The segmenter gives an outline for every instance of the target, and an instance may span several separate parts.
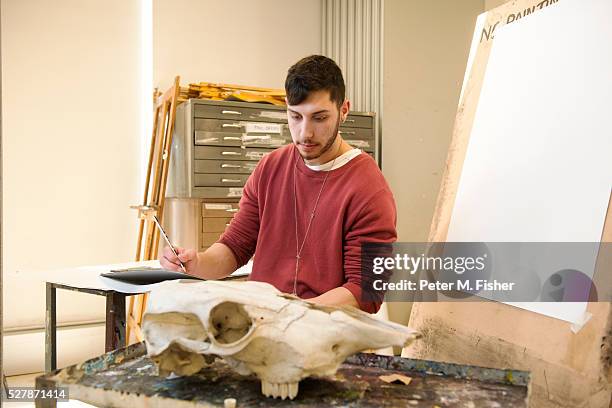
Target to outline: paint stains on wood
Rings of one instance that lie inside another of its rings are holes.
[[[226,398],[236,398],[239,407],[297,406],[304,407],[337,406],[362,407],[411,406],[419,407],[446,406],[502,407],[526,407],[529,390],[529,374],[521,371],[492,369],[370,354],[357,354],[348,359],[333,378],[309,378],[301,381],[299,394],[293,402],[267,398],[262,395],[259,380],[254,376],[240,376],[221,360],[217,360],[210,366],[191,376],[172,378],[159,377],[154,363],[146,357],[144,347],[140,344],[106,354],[98,358],[39,377],[36,384],[72,385],[71,391],[87,397],[90,403],[133,407],[136,400],[139,406],[161,403],[187,407],[222,406]],[[399,374],[411,377],[412,381],[407,385],[390,384],[380,380],[380,375]]]

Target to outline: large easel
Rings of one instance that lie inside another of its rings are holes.
[[[138,209],[139,225],[136,255],[136,261],[152,260],[157,258],[159,239],[159,233],[152,219],[153,215],[157,216],[159,220],[163,222],[165,196],[176,110],[180,88],[179,77],[177,76],[172,87],[155,100],[154,119],[147,172],[142,204],[131,208]],[[147,295],[143,294],[130,297],[127,320],[126,340],[129,345],[133,334],[136,341],[142,341],[143,337],[140,328],[146,305]]]
[[[603,301],[589,303],[587,310],[592,318],[579,330],[572,331],[569,323],[497,302],[459,303],[432,302],[414,303],[409,326],[427,335],[412,348],[405,349],[402,355],[407,357],[492,367],[511,367],[530,371],[532,380],[530,407],[608,407],[612,384],[612,304]],[[492,45],[492,31],[526,10],[542,10],[544,6],[556,7],[557,2],[542,2],[538,0],[517,0],[505,4],[487,13],[482,34],[458,111],[443,178],[429,236],[429,242],[446,242],[472,129]],[[612,196],[610,196],[602,234],[600,242],[612,242]],[[599,257],[598,263],[609,265],[610,260]]]

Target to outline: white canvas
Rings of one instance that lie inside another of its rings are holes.
[[[557,4],[512,24],[501,27],[496,33],[488,63],[460,180],[447,238],[448,241],[522,242],[539,241],[596,242],[600,241],[612,184],[612,120],[610,116],[612,91],[612,5],[609,0],[560,0]],[[575,323],[580,322],[586,304],[544,304],[531,303],[518,306]]]

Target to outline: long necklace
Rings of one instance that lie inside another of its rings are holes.
[[[299,156],[299,154],[294,165],[293,178],[294,213],[296,242],[296,262],[293,287],[293,291],[292,294],[297,296],[297,280],[299,267],[302,251],[306,242],[315,214],[319,201],[321,195],[326,183],[328,177],[332,170],[341,147],[343,143],[340,143],[336,156],[333,160],[331,165],[325,176],[320,190],[315,201],[314,207],[310,215],[303,241],[299,245],[298,232],[297,201],[296,182],[296,172]]]

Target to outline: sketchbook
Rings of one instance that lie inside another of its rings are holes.
[[[126,293],[142,293],[149,292],[156,284],[170,280],[181,280],[202,281],[203,279],[184,273],[160,268],[146,267],[131,268],[116,270],[112,270],[109,272],[100,274],[100,280],[108,287],[119,292]]]
[[[170,280],[176,280],[196,282],[205,280],[194,276],[180,272],[153,267],[144,266],[124,269],[113,270],[100,274],[99,278],[105,286],[118,292],[132,294],[137,294],[149,292],[159,283]],[[253,262],[249,261],[248,263],[235,271],[229,277],[242,277],[247,276],[251,273]]]

